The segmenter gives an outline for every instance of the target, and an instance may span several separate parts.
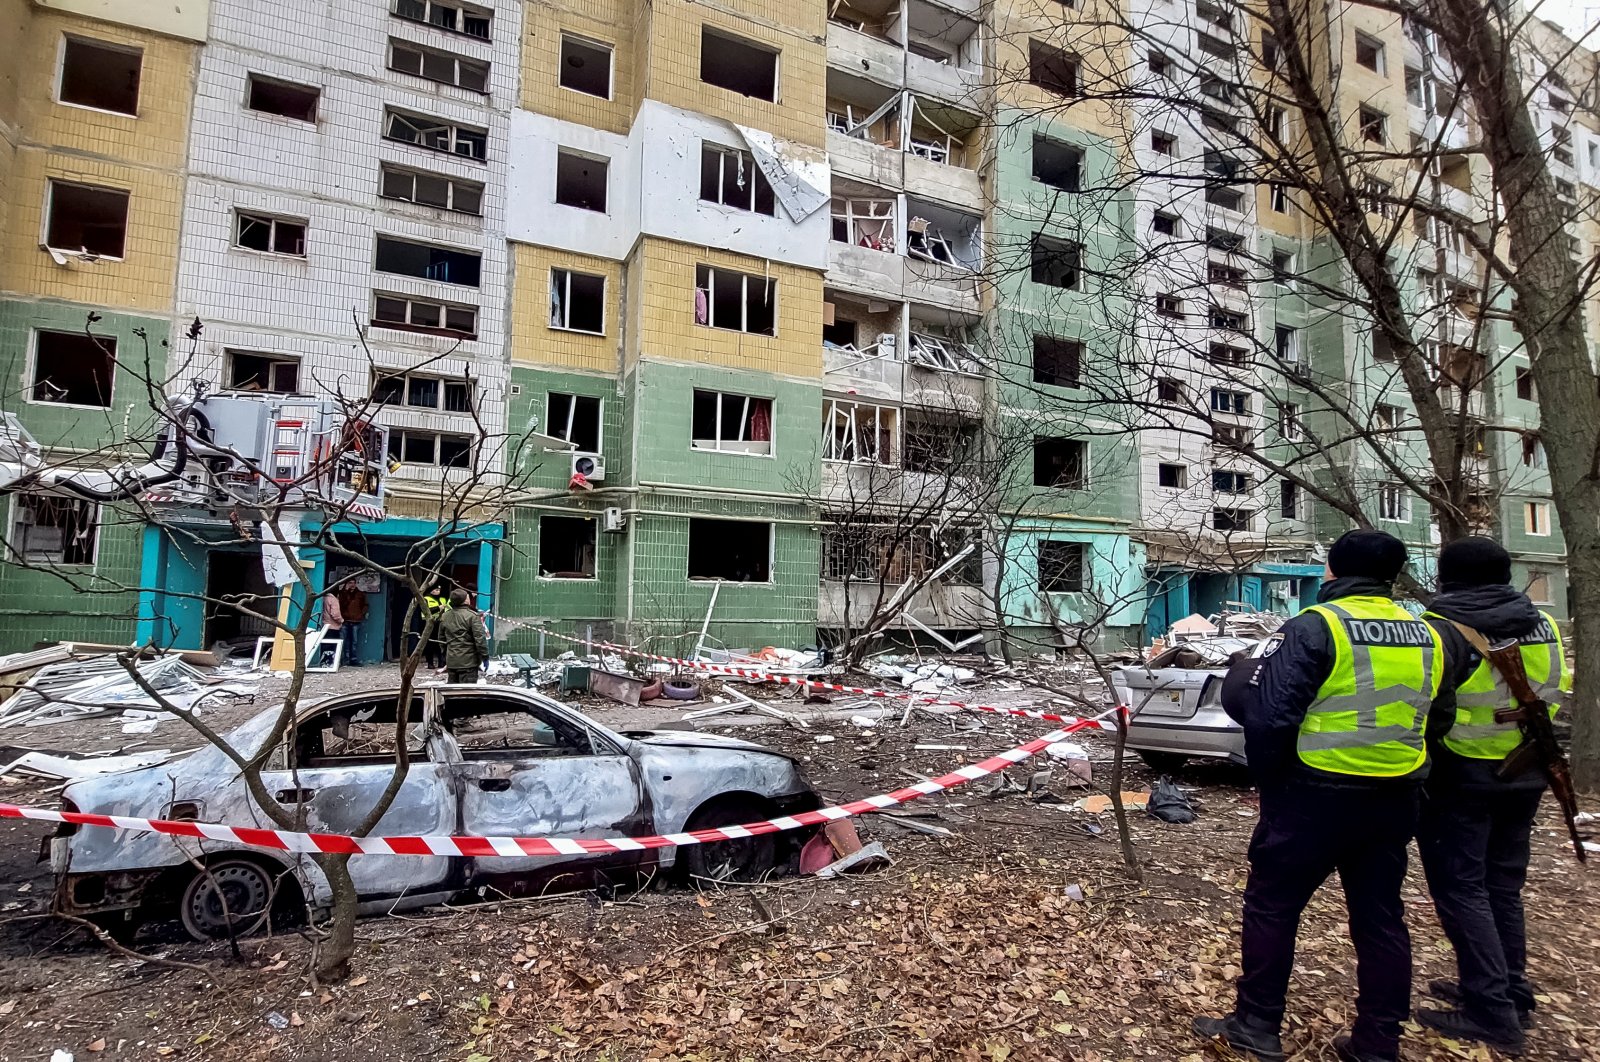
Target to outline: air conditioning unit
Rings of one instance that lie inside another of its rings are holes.
[[[626,519],[620,507],[608,507],[603,510],[602,527],[605,532],[619,533],[626,530]]]
[[[604,459],[602,455],[584,454],[573,454],[571,464],[571,470],[573,474],[581,474],[590,482],[603,482],[606,476]]]

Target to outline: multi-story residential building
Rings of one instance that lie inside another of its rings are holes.
[[[104,466],[123,459],[124,428],[152,422],[144,380],[162,375],[178,264],[185,167],[197,58],[207,34],[207,3],[156,5],[131,0],[7,0],[0,4],[0,365],[4,366],[3,404],[42,444],[50,461]],[[92,502],[13,495],[3,499],[8,556],[0,566],[0,649],[29,648],[40,639],[124,640],[130,636],[139,575],[139,526]]]

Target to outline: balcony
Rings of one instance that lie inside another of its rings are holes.
[[[982,41],[975,3],[936,3],[931,0],[858,0],[833,6],[827,36],[829,66],[895,89],[906,88],[949,103],[970,103],[981,85]]]
[[[841,175],[898,190],[907,189],[981,213],[986,208],[976,168],[981,140],[981,123],[978,113],[911,92],[893,90],[863,78],[830,69],[827,92],[828,147],[834,169]]]
[[[854,75],[894,89],[904,88],[904,48],[896,41],[878,37],[865,30],[856,29],[833,21],[827,27],[827,48],[828,62],[831,67],[850,71]]]
[[[979,308],[977,278],[983,262],[981,214],[963,212],[941,203],[905,196],[892,195],[869,186],[837,180],[832,208],[832,238],[829,249],[830,281],[854,290],[880,293],[893,299],[928,302],[947,309],[976,313]]]
[[[982,409],[984,364],[980,345],[974,341],[982,319],[975,314],[955,313],[930,306],[867,298],[834,288],[825,289],[823,369],[825,391],[847,391],[867,398],[975,417]]]

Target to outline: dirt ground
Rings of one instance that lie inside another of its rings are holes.
[[[84,1059],[503,1060],[742,1062],[777,1058],[1107,1062],[1124,1059],[1197,1060],[1224,1057],[1188,1032],[1193,1014],[1226,1010],[1236,974],[1238,914],[1256,802],[1241,772],[1210,766],[1184,773],[1200,818],[1179,827],[1136,813],[1133,827],[1146,878],[1136,884],[1121,863],[1111,817],[1080,810],[1058,764],[1048,787],[1063,803],[1036,802],[1025,795],[982,796],[985,781],[905,807],[955,836],[926,836],[879,815],[858,820],[863,837],[883,841],[896,861],[889,870],[841,881],[794,879],[701,893],[650,888],[609,899],[590,893],[365,920],[353,978],[327,987],[307,978],[308,943],[296,934],[246,940],[240,960],[227,947],[143,935],[139,951],[200,969],[141,962],[109,952],[78,929],[36,915],[48,906],[50,874],[35,858],[45,826],[0,819],[0,1061]],[[1537,834],[1530,892],[1530,969],[1543,994],[1526,1058],[1552,1060],[1600,1059],[1600,925],[1596,877],[1575,865],[1548,805]],[[746,720],[736,732],[795,755],[830,801],[896,789],[914,774],[935,775],[1038,735],[1048,724],[982,716],[917,716],[903,729],[895,716],[866,729],[842,717],[818,721],[809,732]],[[1286,1038],[1304,1060],[1334,1058],[1327,1043],[1353,1016],[1353,962],[1337,888],[1324,888],[1304,921]],[[194,744],[177,721],[131,739],[105,718],[27,730],[27,743],[52,749],[179,748]],[[1419,986],[1454,969],[1417,872],[1407,891]],[[1492,1059],[1491,1053],[1412,1028],[1403,1055],[1407,1060]],[[677,719],[683,711],[592,706],[596,718],[619,729]],[[387,669],[365,668],[316,679],[327,692],[384,684]],[[46,783],[0,777],[0,802],[52,802]],[[1086,738],[1100,784],[1110,779],[1109,737]],[[1148,787],[1152,776],[1135,761],[1124,789]],[[249,716],[250,704],[212,713],[218,724]],[[707,728],[729,733],[737,723],[712,719]],[[1012,777],[1025,784],[1036,766],[1023,764]]]

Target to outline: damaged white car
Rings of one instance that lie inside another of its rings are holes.
[[[478,835],[578,838],[663,834],[747,822],[816,808],[820,801],[792,759],[743,740],[686,731],[613,732],[591,719],[533,691],[507,686],[426,686],[415,691],[408,715],[409,773],[373,835]],[[151,833],[64,825],[50,842],[59,908],[127,933],[144,921],[177,919],[198,939],[255,931],[273,916],[288,919],[331,902],[327,880],[308,857]],[[717,843],[611,855],[471,858],[359,855],[348,864],[365,912],[400,910],[469,896],[516,895],[585,887],[659,868],[697,877],[752,880],[785,865],[806,839],[806,830]],[[268,792],[284,805],[305,804],[309,831],[349,834],[366,816],[393,775],[397,690],[330,698],[302,709],[262,775]],[[210,746],[159,766],[76,782],[64,792],[64,810],[269,827],[231,759]],[[227,739],[248,756],[271,734],[277,708],[249,720]]]

